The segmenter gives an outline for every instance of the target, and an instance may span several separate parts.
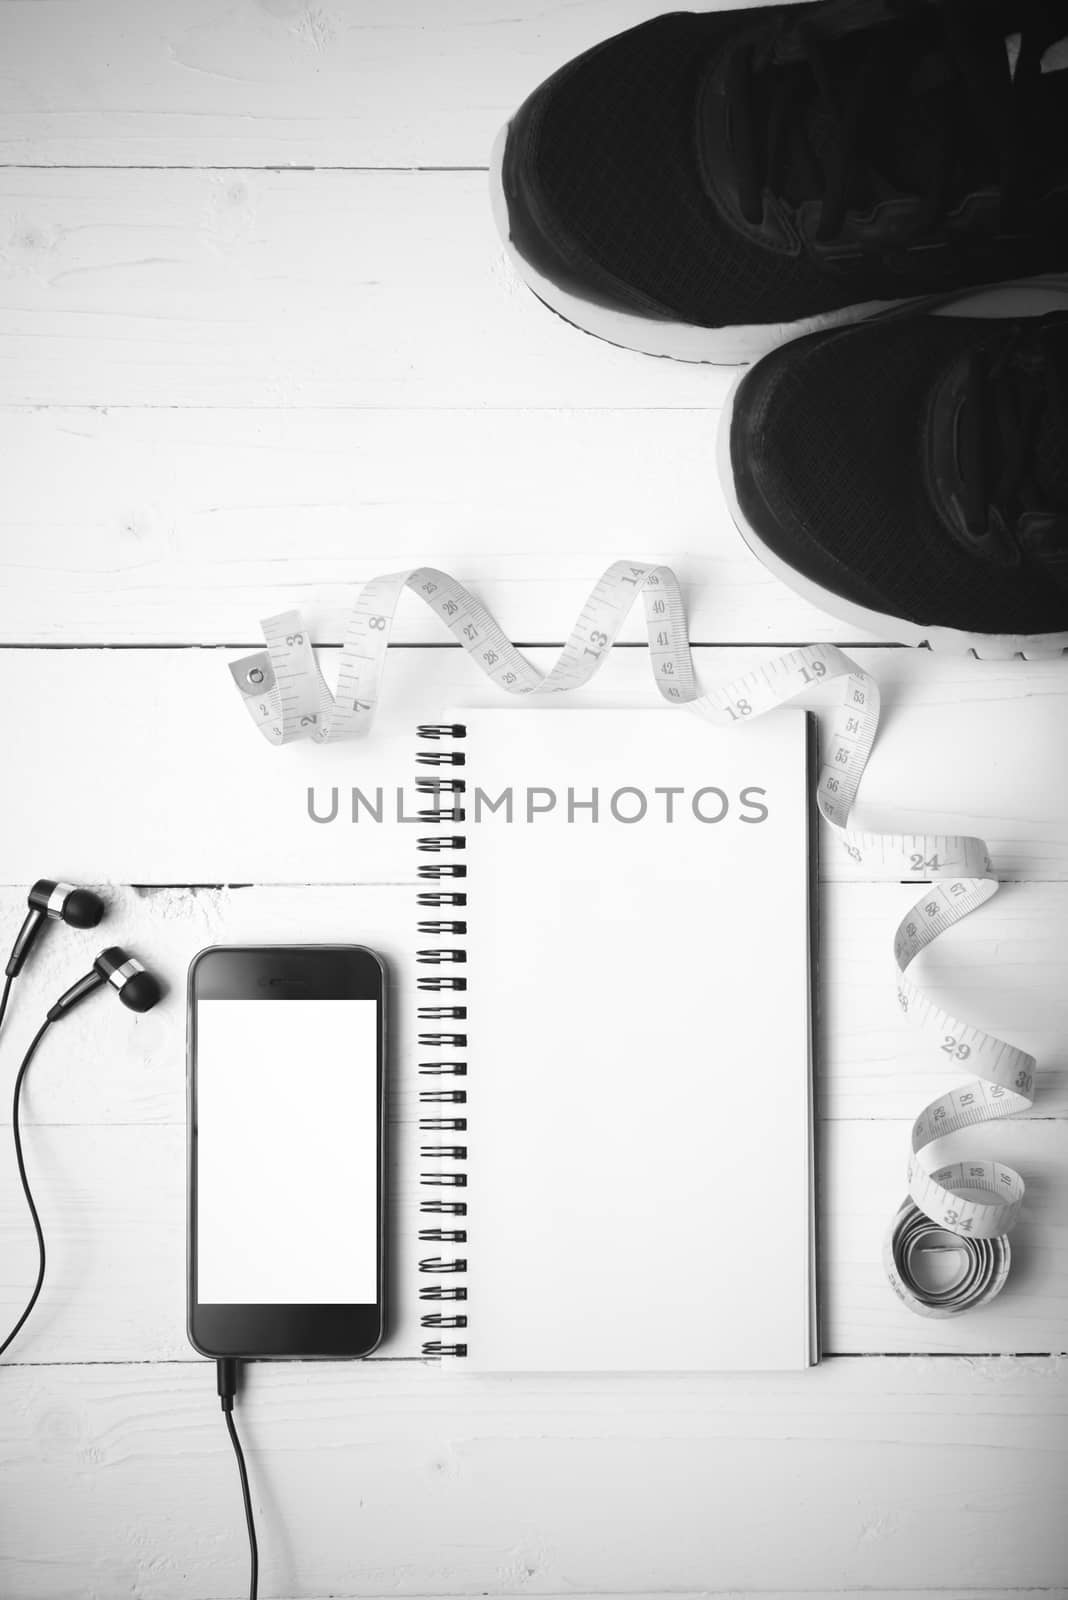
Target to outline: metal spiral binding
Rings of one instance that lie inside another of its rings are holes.
[[[417,876],[422,879],[439,879],[448,877],[463,878],[467,877],[467,869],[465,865],[453,863],[436,863],[432,864],[420,864],[417,869]]]
[[[468,1240],[466,1198],[432,1199],[426,1191],[466,1189],[467,1143],[430,1143],[421,1145],[420,1214],[453,1220],[450,1225],[420,1227],[420,1242],[463,1246]],[[467,1134],[467,1088],[420,1087],[419,1132],[432,1135]],[[420,822],[457,825],[467,820],[463,798],[467,786],[463,777],[451,776],[417,776],[416,791],[432,805],[417,812]],[[467,1078],[467,1062],[456,1055],[467,1047],[467,1032],[431,1030],[418,1032],[418,1044],[444,1057],[419,1061],[419,1075],[423,1079]],[[420,918],[417,925],[419,934],[451,941],[447,944],[417,950],[418,965],[456,968],[467,963],[467,949],[452,942],[467,935],[467,919],[448,915],[441,919]],[[467,889],[423,889],[416,895],[420,911],[467,908]],[[419,1274],[446,1280],[466,1275],[468,1266],[467,1256],[429,1256],[419,1261]],[[419,1004],[419,1024],[467,1023],[468,1005],[461,1003]],[[420,836],[416,845],[422,854],[441,855],[466,849],[466,837],[452,832]],[[465,1283],[436,1282],[419,1285],[419,1302],[467,1302]],[[417,986],[422,995],[467,991],[466,976],[419,974]],[[426,1330],[465,1330],[469,1324],[466,1309],[453,1312],[431,1311],[427,1305],[420,1322]],[[467,866],[454,861],[420,862],[416,871],[421,880],[461,879],[467,877]],[[417,751],[416,761],[422,766],[460,768],[466,764],[462,750]],[[420,740],[441,741],[464,739],[467,729],[460,724],[421,724],[417,730]],[[423,1355],[465,1357],[469,1350],[465,1341],[448,1342],[435,1337],[423,1340]],[[453,1114],[429,1112],[422,1108],[457,1107]]]
[[[466,759],[464,752],[447,752],[430,751],[418,753],[416,759],[419,764],[430,766],[464,766]]]
[[[421,795],[432,795],[437,799],[443,795],[464,794],[466,787],[465,780],[417,777],[416,782],[416,791]],[[437,803],[433,809],[420,809],[416,814],[419,821],[445,821],[461,823],[465,820],[465,811],[461,805],[456,805],[443,809]],[[453,845],[451,841],[436,844],[435,848],[462,847]]]

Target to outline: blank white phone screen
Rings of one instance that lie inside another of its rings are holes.
[[[203,1304],[369,1304],[377,1299],[378,1214],[377,1003],[367,999],[252,1000],[206,999],[198,1001],[196,1032],[196,1140],[197,1298]]]

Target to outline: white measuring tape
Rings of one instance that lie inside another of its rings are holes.
[[[695,676],[680,586],[671,568],[616,561],[596,583],[555,665],[544,675],[519,653],[484,607],[451,576],[430,566],[376,578],[362,588],[346,628],[336,692],[331,692],[317,665],[307,628],[296,611],[263,622],[267,649],[231,664],[230,671],[258,730],[276,746],[306,737],[323,744],[367,733],[377,705],[396,608],[406,587],[424,599],[491,680],[512,695],[564,692],[588,682],[608,653],[637,595],[644,603],[651,670],[663,699],[720,725],[745,722],[806,693],[814,684],[842,678],[844,695],[820,766],[817,807],[854,862],[876,865],[892,879],[917,879],[929,885],[896,930],[894,944],[900,1005],[931,1039],[933,1059],[974,1072],[973,1080],[928,1104],[914,1124],[908,1174],[909,1195],[891,1224],[884,1253],[891,1285],[912,1311],[935,1317],[953,1314],[993,1298],[1005,1281],[1011,1259],[1007,1234],[1017,1219],[1024,1196],[1023,1179],[998,1161],[960,1161],[939,1167],[923,1157],[935,1142],[972,1126],[1027,1110],[1033,1102],[1034,1057],[948,1014],[927,997],[909,971],[915,958],[932,941],[997,892],[984,841],[969,836],[860,834],[847,825],[877,732],[880,696],[875,681],[835,646],[815,645],[794,650],[716,689],[702,693]],[[959,1267],[942,1288],[934,1288],[919,1258],[929,1251],[955,1252]]]

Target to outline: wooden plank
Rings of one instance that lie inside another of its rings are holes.
[[[197,1359],[186,1338],[185,1125],[121,1125],[28,1130],[24,1142],[28,1168],[47,1241],[47,1279],[38,1306],[4,1362],[46,1362]],[[418,1358],[424,1338],[415,1291],[419,1256],[435,1252],[418,1241],[417,1142],[411,1118],[391,1135],[389,1171],[388,1336],[375,1359]],[[0,1177],[0,1222],[5,1242],[0,1289],[0,1322],[9,1328],[23,1309],[37,1271],[36,1245],[12,1158],[6,1149]],[[179,1084],[183,1075],[183,1033],[172,1029],[165,1057]]]
[[[183,1124],[185,1115],[182,1061],[186,971],[195,952],[210,943],[356,941],[381,950],[391,971],[390,1009],[394,1049],[393,1115],[406,1124],[415,1110],[413,953],[417,912],[413,887],[357,884],[333,887],[248,887],[229,890],[107,887],[108,919],[96,930],[53,929],[41,937],[13,998],[3,1032],[3,1059],[15,1063],[50,1003],[84,971],[104,942],[119,942],[153,968],[167,985],[163,1002],[141,1019],[100,997],[50,1043],[22,1108],[26,1125]],[[961,1081],[966,1069],[933,1063],[923,1036],[900,1013],[889,954],[893,928],[911,892],[905,885],[826,884],[821,903],[819,1092],[821,1114],[829,1120],[910,1119],[938,1093]],[[1033,1120],[1068,1117],[1068,1067],[1061,1044],[1068,1033],[1068,997],[1063,980],[1064,929],[1068,915],[1068,883],[1010,884],[994,900],[921,958],[920,978],[941,1004],[1035,1053],[1039,1063]],[[24,913],[25,887],[0,889],[0,946],[5,954]],[[0,1124],[9,1120],[9,1104],[0,1100]]]
[[[490,214],[485,173],[82,171],[6,169],[0,175],[0,235],[5,242],[5,293],[0,315],[0,405],[454,408],[719,406],[733,377],[731,370],[656,360],[583,336],[546,310],[506,267]]]
[[[1017,1588],[1063,1596],[1068,1375],[1060,1362],[886,1360],[836,1363],[795,1378],[472,1380],[452,1372],[374,1364],[254,1367],[238,1404],[261,1540],[264,1592],[289,1595],[620,1594],[895,1594],[1010,1594]],[[9,1401],[0,1414],[0,1447],[9,1463],[2,1550],[7,1594],[33,1600],[92,1594],[212,1600],[247,1584],[247,1550],[232,1456],[220,1417],[210,1365],[22,1369],[4,1374]]]
[[[383,791],[383,814],[390,815],[397,786],[412,783],[416,723],[438,719],[449,706],[500,704],[503,699],[459,649],[391,651],[379,720],[368,741],[321,750],[304,743],[279,752],[258,738],[226,671],[231,652],[208,650],[7,650],[0,657],[5,687],[5,752],[14,780],[0,789],[0,882],[22,883],[30,870],[82,880],[159,883],[411,881],[414,874],[411,826],[348,821],[351,786]],[[1068,660],[992,663],[903,650],[870,650],[863,657],[883,686],[887,712],[857,812],[858,825],[915,833],[926,828],[980,833],[989,843],[997,872],[1007,878],[1064,879],[1068,874],[1068,743],[1050,736],[1064,722],[1068,692]],[[625,706],[658,704],[644,650],[616,650],[597,677],[569,705]],[[701,649],[695,654],[702,680],[712,685],[767,657],[767,652]],[[826,840],[821,869],[827,879],[861,881],[878,875],[870,864],[852,862],[834,840]],[[338,821],[328,826],[308,820],[308,789],[313,788],[318,815],[328,815],[332,787],[339,789]],[[832,684],[814,692],[812,705],[829,706],[840,691]],[[555,654],[541,649],[529,657],[547,669]],[[325,653],[328,675],[337,656]]]
[[[1065,1352],[1068,1326],[1068,1123],[1030,1118],[976,1130],[954,1147],[977,1156],[997,1155],[1021,1171],[1033,1197],[1013,1238],[1015,1265],[1007,1287],[995,1302],[962,1318],[918,1318],[898,1301],[886,1280],[881,1258],[885,1231],[904,1194],[910,1123],[885,1121],[838,1121],[821,1125],[820,1272],[826,1354]],[[190,1359],[184,1328],[185,1282],[184,1250],[185,1132],[183,1124],[114,1124],[107,1126],[34,1126],[26,1129],[26,1157],[49,1246],[48,1279],[38,1308],[6,1359],[15,1363]],[[423,1336],[418,1326],[415,1139],[411,1120],[395,1126],[391,1183],[392,1247],[391,1331],[379,1359],[415,1357]],[[0,1291],[0,1324],[10,1327],[23,1307],[36,1270],[35,1244],[12,1160],[0,1162],[0,1224],[5,1242]],[[182,1078],[182,1030],[168,1031],[153,1070]],[[47,1056],[43,1049],[34,1082],[44,1088],[62,1048],[58,1036]],[[713,1239],[706,1270],[716,1271]],[[36,1086],[27,1101],[37,1115]],[[101,1076],[101,1097],[114,1092]]]
[[[820,1103],[826,1117],[914,1117],[922,1106],[961,1080],[962,1066],[941,1070],[933,1063],[930,1039],[903,1019],[897,999],[891,950],[892,933],[915,897],[912,886],[827,884],[821,894]],[[1068,1112],[1068,1067],[1063,1046],[1068,1033],[1068,996],[1064,983],[1064,939],[1068,921],[1068,884],[1015,882],[1004,885],[994,899],[922,955],[912,971],[945,1009],[1031,1052],[1038,1061],[1035,1116],[1061,1116]]]
[[[743,543],[727,511],[715,472],[715,410],[536,411],[438,410],[115,410],[53,408],[0,411],[0,457],[7,463],[0,517],[0,639],[20,643],[222,643],[254,637],[258,619],[296,603],[307,610],[320,640],[339,642],[359,584],[379,573],[430,562],[472,586],[512,638],[531,641],[562,638],[601,570],[620,555],[666,562],[681,578],[693,639],[716,642],[871,638],[815,609],[770,575]],[[448,638],[429,610],[413,600],[402,607],[395,636],[401,643]],[[644,640],[644,623],[637,611],[624,637]]]
[[[1022,1174],[1029,1189],[1025,1215],[1012,1235],[1013,1262],[1009,1282],[997,1300],[965,1316],[945,1319],[920,1318],[892,1299],[881,1257],[887,1225],[905,1196],[911,1124],[876,1121],[823,1123],[820,1132],[820,1254],[824,1349],[830,1354],[926,1351],[942,1353],[1068,1351],[1068,1187],[1062,1143],[1068,1131],[1064,1122],[1030,1119],[975,1129],[951,1146],[958,1155],[1002,1158]]]
[[[543,4],[527,15],[502,0],[467,0],[461,13],[430,0],[333,0],[327,7],[300,0],[263,0],[255,6],[221,7],[208,0],[186,0],[178,11],[159,0],[109,0],[89,8],[73,0],[53,0],[46,8],[27,0],[9,0],[4,9],[5,98],[0,123],[0,162],[49,164],[342,166],[485,165],[495,133],[529,91],[560,64],[601,39],[658,12],[651,0],[592,0]]]

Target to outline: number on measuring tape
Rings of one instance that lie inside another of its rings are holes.
[[[842,679],[842,696],[817,781],[817,807],[849,857],[894,879],[928,880],[926,891],[901,921],[894,936],[899,1005],[910,1022],[931,1036],[932,1060],[967,1069],[975,1078],[930,1103],[914,1122],[908,1173],[909,1194],[890,1226],[883,1255],[892,1288],[912,1310],[927,1316],[948,1316],[992,1298],[1006,1281],[1010,1257],[1007,1233],[1017,1219],[1024,1196],[1023,1179],[998,1161],[931,1166],[922,1158],[934,1141],[1028,1109],[1032,1103],[1035,1058],[935,1007],[909,969],[929,944],[991,897],[997,889],[983,840],[965,836],[895,836],[855,832],[847,827],[879,725],[880,699],[876,681],[834,646],[814,645],[793,651],[704,693],[695,677],[680,586],[671,568],[619,561],[598,579],[555,665],[543,674],[516,649],[481,603],[449,575],[430,566],[376,578],[362,588],[346,626],[336,690],[331,692],[319,670],[303,619],[292,610],[263,622],[266,649],[230,665],[231,673],[258,732],[278,746],[306,737],[323,744],[366,735],[377,705],[396,608],[406,588],[423,598],[490,680],[512,695],[557,693],[580,688],[601,666],[639,594],[644,607],[653,681],[665,701],[722,726],[744,724],[823,683]],[[944,1288],[929,1287],[920,1257],[932,1251],[959,1256],[959,1270]]]

